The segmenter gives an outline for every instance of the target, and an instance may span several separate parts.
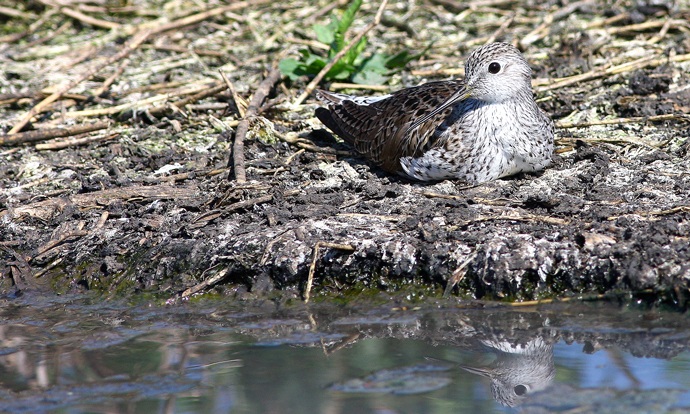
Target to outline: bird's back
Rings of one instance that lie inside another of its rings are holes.
[[[324,91],[317,91],[317,98],[327,104],[327,108],[318,108],[315,115],[330,129],[353,146],[359,152],[387,171],[394,172],[402,171],[400,157],[419,157],[426,151],[439,143],[435,141],[435,130],[451,111],[452,107],[436,114],[418,127],[408,132],[409,127],[417,120],[433,111],[459,89],[463,87],[462,81],[451,80],[449,81],[430,82],[416,87],[408,88],[380,98],[357,98],[341,94],[336,94]]]

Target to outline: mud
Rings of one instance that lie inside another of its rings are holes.
[[[379,292],[399,292],[410,298],[441,295],[444,291],[460,297],[523,300],[584,294],[604,294],[687,307],[690,272],[690,168],[688,106],[687,61],[644,68],[549,91],[536,90],[540,105],[559,122],[585,123],[601,119],[680,114],[678,118],[559,128],[554,165],[538,175],[522,175],[469,188],[452,181],[423,184],[392,176],[366,163],[345,145],[336,141],[313,116],[315,101],[309,100],[297,110],[290,108],[286,91],[301,91],[305,82],[285,82],[270,95],[273,103],[253,122],[245,149],[248,183],[237,184],[228,165],[234,131],[220,132],[207,121],[210,115],[222,119],[222,110],[162,116],[113,117],[111,130],[121,134],[113,139],[47,152],[28,145],[0,148],[0,289],[6,293],[35,289],[61,293],[95,289],[112,295],[145,292],[174,297],[190,288],[238,297],[303,298],[312,262],[315,278],[311,295],[335,298]],[[527,58],[546,53],[550,58],[534,62],[536,76],[552,79],[588,71],[615,53],[594,37],[581,39],[570,26],[558,26],[562,32],[527,50]],[[238,91],[246,97],[262,77],[262,67],[250,63],[232,76],[249,82]],[[662,42],[678,54],[686,53],[682,31],[670,30]],[[6,132],[22,106],[5,106],[0,124]],[[687,11],[671,9],[641,19],[685,16]],[[596,16],[597,7],[575,13],[580,18]],[[14,78],[24,76],[12,61]],[[637,46],[651,53],[657,45]],[[228,93],[209,100],[228,101]],[[396,37],[396,29],[386,28],[388,34]]]

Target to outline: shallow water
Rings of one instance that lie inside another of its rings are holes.
[[[640,310],[600,303],[570,303],[518,309],[488,304],[467,305],[456,301],[439,302],[405,310],[389,305],[328,306],[323,304],[281,309],[272,304],[232,304],[227,301],[207,301],[169,305],[131,305],[85,297],[40,298],[27,296],[3,300],[0,312],[0,412],[25,412],[238,413],[393,413],[524,412],[606,412],[611,413],[690,412],[690,322],[684,314]]]

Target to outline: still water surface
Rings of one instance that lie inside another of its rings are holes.
[[[132,305],[79,297],[52,299],[24,297],[3,300],[0,316],[0,412],[121,413],[456,413],[553,412],[690,413],[690,323],[686,315],[656,311],[644,311],[604,304],[569,303],[519,309],[484,304],[468,306],[456,301],[440,302],[403,310],[392,305],[302,306],[282,310],[271,304],[246,306],[217,301],[168,305]]]

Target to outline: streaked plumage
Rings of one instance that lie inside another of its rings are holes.
[[[482,340],[483,345],[494,352],[494,358],[488,365],[480,366],[463,364],[459,366],[465,370],[491,379],[491,391],[494,398],[504,406],[514,407],[518,405],[531,395],[548,387],[554,381],[555,373],[553,344],[544,340],[544,338],[538,336],[533,338],[526,343],[520,344],[503,339]]]
[[[316,96],[327,108],[317,108],[316,115],[329,129],[355,147],[357,151],[385,170],[420,180],[459,179],[472,183],[479,183],[523,172],[539,171],[550,164],[553,151],[553,122],[537,106],[532,94],[531,83],[531,69],[516,47],[505,43],[494,43],[475,49],[465,63],[465,80],[431,82],[378,97],[357,97],[318,90]]]

